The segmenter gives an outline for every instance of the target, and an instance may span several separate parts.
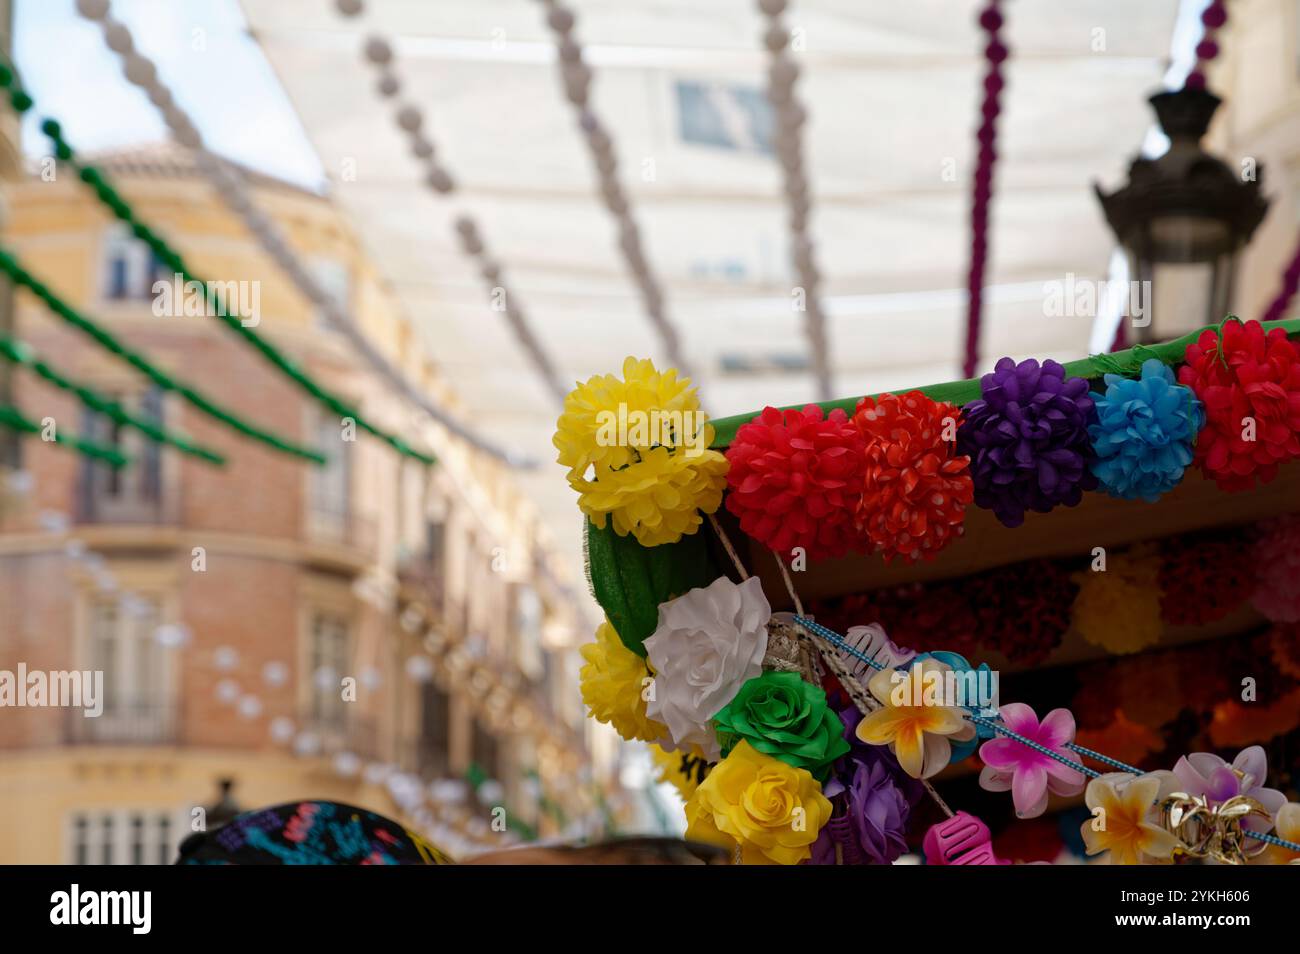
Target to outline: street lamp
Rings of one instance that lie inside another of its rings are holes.
[[[1140,308],[1129,306],[1138,344],[1164,341],[1223,319],[1229,310],[1238,253],[1246,245],[1267,211],[1268,202],[1260,193],[1261,168],[1252,162],[1237,171],[1202,148],[1199,142],[1222,100],[1202,87],[1155,94],[1149,100],[1170,143],[1168,151],[1154,160],[1137,155],[1130,164],[1128,183],[1108,196],[1093,185],[1110,226],[1129,257],[1131,278],[1138,282]]]

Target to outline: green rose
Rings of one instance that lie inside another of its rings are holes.
[[[850,746],[844,738],[844,726],[840,718],[827,705],[824,690],[801,679],[797,672],[765,672],[744,683],[732,701],[714,716],[714,723],[724,756],[743,739],[748,741],[754,749],[806,770],[820,781],[826,781],[832,762],[849,752]]]

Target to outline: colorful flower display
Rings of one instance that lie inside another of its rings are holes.
[[[1051,797],[1084,792],[1087,762],[1123,768],[1085,784],[1090,816],[1080,829],[1087,852],[1118,864],[1159,864],[1189,858],[1242,864],[1254,855],[1232,831],[1238,823],[1291,840],[1300,837],[1300,810],[1267,784],[1264,750],[1249,743],[1296,730],[1300,712],[1295,645],[1300,606],[1300,513],[1254,527],[1204,529],[1111,552],[1090,545],[1071,558],[1031,537],[1031,549],[1056,555],[953,575],[950,568],[994,563],[963,545],[937,576],[814,602],[806,614],[795,588],[797,557],[840,557],[857,550],[907,562],[933,559],[960,536],[972,501],[1010,528],[1095,490],[1152,503],[1174,488],[1194,461],[1224,489],[1248,489],[1300,454],[1300,367],[1292,342],[1253,323],[1231,322],[1199,336],[1175,382],[1168,345],[1131,372],[1134,353],[1076,362],[1070,370],[1108,369],[1098,392],[1054,362],[1000,360],[963,408],[916,391],[861,398],[853,415],[813,405],[720,423],[728,457],[700,461],[710,431],[702,417],[681,416],[650,440],[626,427],[630,411],[697,412],[690,384],[630,358],[620,378],[593,378],[570,395],[555,443],[594,525],[610,519],[624,554],[589,561],[594,590],[641,630],[629,649],[607,619],[583,653],[582,693],[592,715],[628,737],[649,741],[658,771],[687,799],[687,837],[723,846],[745,864],[888,864],[918,843],[913,811],[943,768],[979,751],[981,788],[1008,793],[1021,820],[1044,815]],[[642,550],[696,531],[726,485],[726,505],[747,535],[792,565],[783,579],[796,613],[773,614],[760,580],[721,525],[697,542],[707,571],[674,586],[666,569],[684,544],[655,550],[665,561],[637,563]],[[1041,719],[1029,705],[1000,702],[991,663],[1031,669],[1046,660],[1071,632],[1125,659],[1061,667],[1083,720],[1058,707]],[[982,821],[958,809],[924,835],[930,863],[1001,864]],[[1198,627],[1224,618],[1248,599],[1276,625],[1253,635],[1149,653],[1167,624]],[[1137,774],[1173,741],[1205,735],[1214,746],[1248,745],[1231,764],[1208,752],[1186,755],[1171,770]],[[821,592],[843,593],[842,571],[834,566],[816,581]],[[1239,704],[1236,689],[1243,675],[1254,675],[1260,700]],[[955,382],[926,392],[966,398],[974,382]],[[725,554],[742,582],[710,577]],[[1283,847],[1258,860],[1300,861],[1300,852]],[[1197,804],[1209,813],[1192,826],[1176,821]],[[1226,811],[1248,803],[1255,814],[1244,820]]]
[[[686,804],[687,838],[739,851],[741,863],[795,865],[807,859],[822,827],[830,817],[832,806],[810,773],[759,752],[742,740],[723,761],[717,763]]]
[[[981,377],[981,397],[966,405],[958,434],[958,452],[969,457],[976,504],[993,511],[1003,524],[1012,528],[1022,524],[1026,511],[1047,512],[1059,505],[1078,505],[1083,491],[1095,489],[1098,481],[1090,469],[1093,453],[1087,427],[1095,420],[1095,409],[1085,378],[1068,378],[1059,362],[1030,359],[1017,363],[1009,357],[998,360],[994,371]]]
[[[1223,490],[1240,491],[1275,478],[1279,463],[1300,457],[1300,353],[1280,327],[1266,333],[1259,322],[1226,321],[1218,332],[1207,328],[1186,351],[1178,380],[1192,389],[1205,406],[1206,422],[1197,440],[1195,461]]]
[[[897,557],[909,562],[931,558],[961,533],[967,507],[973,499],[973,486],[969,471],[969,458],[954,453],[959,410],[951,405],[934,401],[917,391],[901,395],[888,394],[861,399],[852,420],[864,439],[863,486],[857,508],[857,525],[875,550],[888,561]]]
[[[765,672],[743,684],[732,700],[714,716],[714,726],[722,746],[724,757],[742,738],[757,750],[808,771],[823,783],[830,772],[831,763],[849,751],[849,744],[843,738],[844,727],[838,716],[827,705],[824,690],[807,682],[796,672]]]
[[[1104,375],[1105,393],[1092,392],[1098,419],[1088,430],[1096,457],[1090,465],[1103,490],[1116,497],[1154,502],[1180,482],[1185,469],[1192,461],[1196,436],[1205,421],[1201,405],[1189,388],[1176,384],[1172,370],[1154,357],[1144,362],[1138,379],[1112,374]]]
[[[766,408],[758,418],[740,428],[726,455],[729,462],[727,509],[739,518],[743,532],[787,558],[798,547],[810,558],[839,557],[862,546],[854,520],[863,484],[863,444],[859,433],[842,409],[826,415],[814,404],[801,411]]]
[[[632,534],[644,547],[670,543],[698,530],[704,514],[713,513],[721,503],[728,462],[720,452],[708,448],[714,435],[688,379],[678,379],[676,370],[657,371],[651,361],[626,358],[622,380],[613,375],[594,376],[567,394],[553,442],[559,453],[558,462],[568,468],[568,482],[579,494],[579,508],[602,529],[610,518],[618,535]]]

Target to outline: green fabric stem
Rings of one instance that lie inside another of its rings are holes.
[[[676,543],[644,548],[632,535],[620,536],[614,531],[612,520],[607,520],[605,528],[599,528],[588,519],[586,523],[586,567],[593,594],[626,647],[644,658],[646,654],[643,643],[657,628],[659,604],[683,594],[691,589],[709,585],[721,575],[702,532],[684,536]]]
[[[1141,345],[1119,352],[1095,355],[1063,364],[1066,374],[1096,381],[1108,373],[1137,376],[1145,359],[1156,358],[1169,365],[1182,362],[1187,348],[1206,330],[1216,330],[1222,325],[1210,325],[1168,342],[1152,345]],[[933,400],[960,406],[978,398],[981,392],[980,378],[969,379],[881,393],[902,394],[917,390]],[[761,411],[712,420],[715,435],[711,448],[724,450],[732,443],[739,428],[757,417]],[[822,402],[817,405],[827,412],[839,408],[852,415],[860,399],[855,397]],[[1281,326],[1291,338],[1300,334],[1300,318],[1263,322],[1265,331]],[[807,404],[786,406],[779,410],[802,410]],[[1235,320],[1232,315],[1227,320]]]
[[[417,450],[406,441],[379,428],[346,403],[326,390],[264,338],[242,323],[241,317],[224,308],[216,309],[216,317],[251,345],[277,369],[338,417],[352,419],[360,429],[385,442],[403,455],[429,465],[436,463],[436,458],[431,454]],[[182,257],[148,226],[138,219],[130,205],[108,183],[102,171],[91,165],[81,163],[72,148],[63,138],[61,128],[56,121],[47,119],[42,124],[42,130],[51,141],[56,155],[76,167],[80,179],[90,187],[100,201],[119,219],[130,226],[133,234],[148,245],[159,260],[188,282],[198,282],[205,288],[211,287],[186,266]]]
[[[42,283],[32,277],[9,251],[0,246],[0,269],[17,284],[28,288],[54,313],[90,337],[107,350],[130,364],[162,390],[177,393],[197,409],[245,435],[280,451],[324,465],[327,460],[322,453],[258,428],[219,406],[193,389],[174,380],[153,365],[140,354],[131,350],[95,323],[79,313],[56,296]]]
[[[104,461],[116,469],[130,464],[130,458],[114,448],[70,435],[59,433],[56,428],[55,442],[77,450],[85,456]],[[27,418],[15,407],[7,405],[0,405],[0,426],[20,433],[41,434],[43,428],[40,424]]]
[[[135,428],[156,442],[174,447],[182,452],[216,465],[224,465],[226,461],[220,453],[193,442],[186,437],[167,431],[156,423],[132,414],[115,401],[67,378],[40,359],[27,346],[0,335],[0,357],[31,370],[40,377],[62,390],[75,394],[85,406],[107,416],[120,425]]]

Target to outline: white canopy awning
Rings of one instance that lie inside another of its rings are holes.
[[[614,225],[594,189],[594,170],[561,87],[543,5],[527,0],[367,0],[365,16],[347,20],[327,1],[242,0],[246,15],[331,177],[333,193],[479,426],[492,437],[549,461],[556,407],[456,241],[453,218],[468,210],[566,381],[617,369],[627,354],[663,359],[617,249]],[[970,185],[983,63],[974,1],[935,0],[866,4],[858,0],[793,0],[786,21],[803,32],[797,95],[809,111],[804,148],[837,395],[847,396],[958,377],[964,327]],[[762,102],[766,70],[762,16],[753,0],[567,0],[578,16],[576,34],[594,71],[593,105],[613,139],[649,258],[665,288],[667,305],[714,416],[813,398],[801,317],[793,308],[779,164],[748,131],[747,112]],[[1104,278],[1113,244],[1091,189],[1094,179],[1113,186],[1152,124],[1145,97],[1158,88],[1167,65],[1178,0],[1062,0],[1048,4],[1007,4],[1004,34],[1012,51],[999,131],[983,348],[985,365],[1003,354],[1069,358],[1087,353],[1091,317],[1048,317],[1044,282]],[[459,188],[449,199],[428,191],[361,48],[372,33],[392,42],[404,100],[421,106],[429,136]],[[564,540],[577,540],[578,512],[557,468],[545,467],[525,484]],[[697,127],[712,120],[723,130],[710,144]]]

